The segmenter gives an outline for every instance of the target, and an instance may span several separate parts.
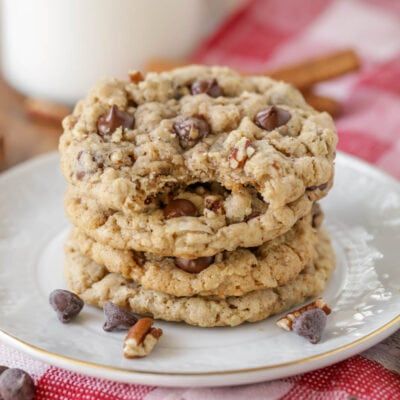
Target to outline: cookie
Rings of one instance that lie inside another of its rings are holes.
[[[239,196],[233,196],[222,203],[224,206],[206,208],[204,205],[210,196],[203,197],[194,193],[186,192],[184,198],[191,199],[190,203],[184,202],[184,206],[175,207],[167,212],[175,213],[174,217],[166,218],[164,209],[145,213],[125,214],[120,211],[102,208],[97,201],[87,197],[82,197],[70,188],[66,193],[65,205],[66,213],[72,223],[91,238],[99,243],[123,250],[132,250],[152,253],[160,256],[190,258],[213,256],[224,251],[233,251],[241,247],[256,247],[285,233],[301,218],[310,213],[313,202],[305,195],[294,202],[277,209],[269,206],[259,214],[253,214],[241,221],[237,221],[227,218],[226,213],[239,214],[244,207]],[[189,204],[194,204],[202,215],[194,216],[182,216],[182,212],[194,211]],[[232,211],[221,212],[222,207],[228,208]],[[231,205],[226,204],[232,201]]]
[[[188,324],[203,327],[226,326],[235,326],[245,322],[255,322],[288,309],[307,300],[307,299],[321,294],[335,265],[333,251],[328,236],[320,231],[316,248],[316,258],[291,282],[278,288],[258,290],[239,297],[230,297],[223,299],[196,296],[190,297],[176,297],[156,291],[148,290],[116,273],[109,273],[106,269],[80,253],[68,247],[66,254],[65,272],[69,288],[78,294],[86,303],[101,307],[108,301],[129,308],[136,313],[143,315],[151,315],[155,318],[170,321],[182,321]]]
[[[200,183],[217,184],[225,190],[250,198],[254,193],[266,204],[275,209],[282,208],[304,196],[306,192],[324,191],[333,177],[333,166],[337,137],[333,121],[327,113],[319,113],[308,105],[300,93],[290,85],[262,76],[243,76],[225,67],[190,66],[163,73],[148,73],[144,78],[138,74],[132,75],[132,82],[112,79],[99,83],[63,122],[64,132],[60,140],[61,167],[65,177],[81,195],[95,198],[102,207],[121,211],[125,213],[157,210],[163,207],[166,196],[177,197],[189,187]]]
[[[118,250],[106,245],[96,242],[75,228],[71,233],[67,246],[105,267],[110,272],[117,273],[140,284],[143,289],[158,291],[179,297],[196,295],[225,297],[230,296],[240,296],[251,291],[267,288],[273,288],[287,283],[296,278],[301,271],[314,259],[314,249],[318,234],[311,224],[311,214],[302,219],[287,233],[258,247],[249,249],[243,248],[230,252],[220,253],[213,257],[207,257],[191,260],[168,257],[158,257],[151,253],[136,252],[129,250]]]

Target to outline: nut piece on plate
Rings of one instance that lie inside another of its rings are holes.
[[[126,358],[139,358],[144,357],[150,353],[153,350],[163,333],[161,329],[156,328],[152,327],[154,320],[151,318],[142,318],[130,329],[126,337],[124,342],[123,353]]]
[[[326,316],[331,313],[331,309],[325,302],[323,299],[319,298],[313,302],[289,313],[284,317],[277,321],[277,325],[283,329],[296,332],[297,334],[306,338],[312,343],[318,343],[321,338],[321,336],[326,324]]]

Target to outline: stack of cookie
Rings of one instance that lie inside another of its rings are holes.
[[[321,227],[322,213],[316,202],[327,194],[332,185],[337,137],[331,117],[325,113],[318,113],[307,104],[300,93],[288,84],[265,77],[242,76],[227,68],[191,66],[159,74],[131,72],[129,81],[111,80],[99,83],[63,122],[64,130],[60,143],[62,170],[69,184],[65,203],[67,215],[74,226],[66,246],[66,274],[69,287],[88,303],[101,307],[107,300],[126,307],[139,314],[170,321],[179,321],[205,327],[238,325],[246,321],[257,321],[287,309],[321,293],[334,267],[334,258],[329,239]]]

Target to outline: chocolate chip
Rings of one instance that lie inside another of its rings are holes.
[[[255,118],[255,122],[259,127],[268,131],[271,131],[281,126],[286,124],[291,118],[291,114],[286,110],[275,106],[271,106],[262,110],[257,113]]]
[[[247,222],[252,219],[256,218],[261,215],[261,213],[257,211],[252,211],[249,215],[245,217],[244,221]]]
[[[64,323],[68,322],[77,316],[83,308],[84,304],[83,300],[81,299],[75,294],[66,290],[58,289],[53,291],[50,295],[49,300],[51,306],[55,310],[60,321]]]
[[[35,396],[35,385],[33,380],[29,374],[24,371],[20,369],[15,368],[11,368],[4,371],[0,376],[0,395],[3,400],[33,400]]]
[[[211,265],[214,261],[214,257],[201,257],[196,259],[192,259],[176,258],[175,261],[176,266],[185,271],[189,273],[198,273],[202,271]]]
[[[137,321],[137,319],[133,313],[125,309],[124,309],[109,301],[104,304],[103,309],[106,320],[103,326],[103,329],[108,332],[113,331],[127,330],[131,328]]]
[[[195,205],[191,201],[184,199],[176,199],[171,201],[167,205],[163,210],[164,216],[167,219],[185,216],[198,216],[198,211]]]
[[[84,171],[78,171],[76,174],[76,179],[81,180],[86,176],[84,175],[86,175]]]
[[[174,123],[173,127],[174,131],[178,137],[180,145],[184,149],[188,149],[194,146],[203,138],[209,135],[211,130],[209,124],[203,118],[193,117],[187,117]]]
[[[215,98],[223,95],[223,92],[216,79],[208,79],[204,80],[197,80],[191,84],[191,91],[192,95],[195,95],[205,93],[209,95],[210,97],[214,97]]]
[[[313,191],[318,190],[325,190],[328,186],[328,182],[317,186],[313,186],[307,187],[307,190]]]
[[[119,110],[117,106],[113,105],[109,111],[103,115],[99,117],[97,124],[98,132],[101,136],[112,134],[118,127],[122,127],[128,129],[132,129],[134,125],[135,120],[134,116],[126,112]]]
[[[312,227],[315,228],[319,228],[321,225],[323,221],[323,213],[321,208],[319,204],[318,203],[314,203],[312,207]]]
[[[145,256],[143,252],[133,251],[132,250],[134,260],[139,266],[143,266],[145,264],[146,260]]]
[[[319,342],[320,340],[327,321],[327,317],[325,313],[321,308],[315,308],[310,310],[303,312],[299,317],[294,320],[293,325],[293,331],[299,335],[308,339],[311,343],[315,344]]]

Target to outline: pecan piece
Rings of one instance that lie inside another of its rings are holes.
[[[248,159],[252,157],[256,151],[249,139],[242,137],[236,144],[231,151],[229,157],[229,161],[230,167],[234,169],[238,168],[242,168]]]
[[[143,75],[140,71],[136,70],[131,70],[133,71],[129,71],[128,74],[130,82],[137,84],[138,83],[144,80],[144,76]]]
[[[160,329],[152,327],[154,320],[151,318],[146,317],[138,320],[135,325],[131,327],[126,337],[124,342],[123,353],[126,358],[137,358],[144,357],[150,353],[154,348],[158,342],[159,338],[160,338],[164,332]]]

